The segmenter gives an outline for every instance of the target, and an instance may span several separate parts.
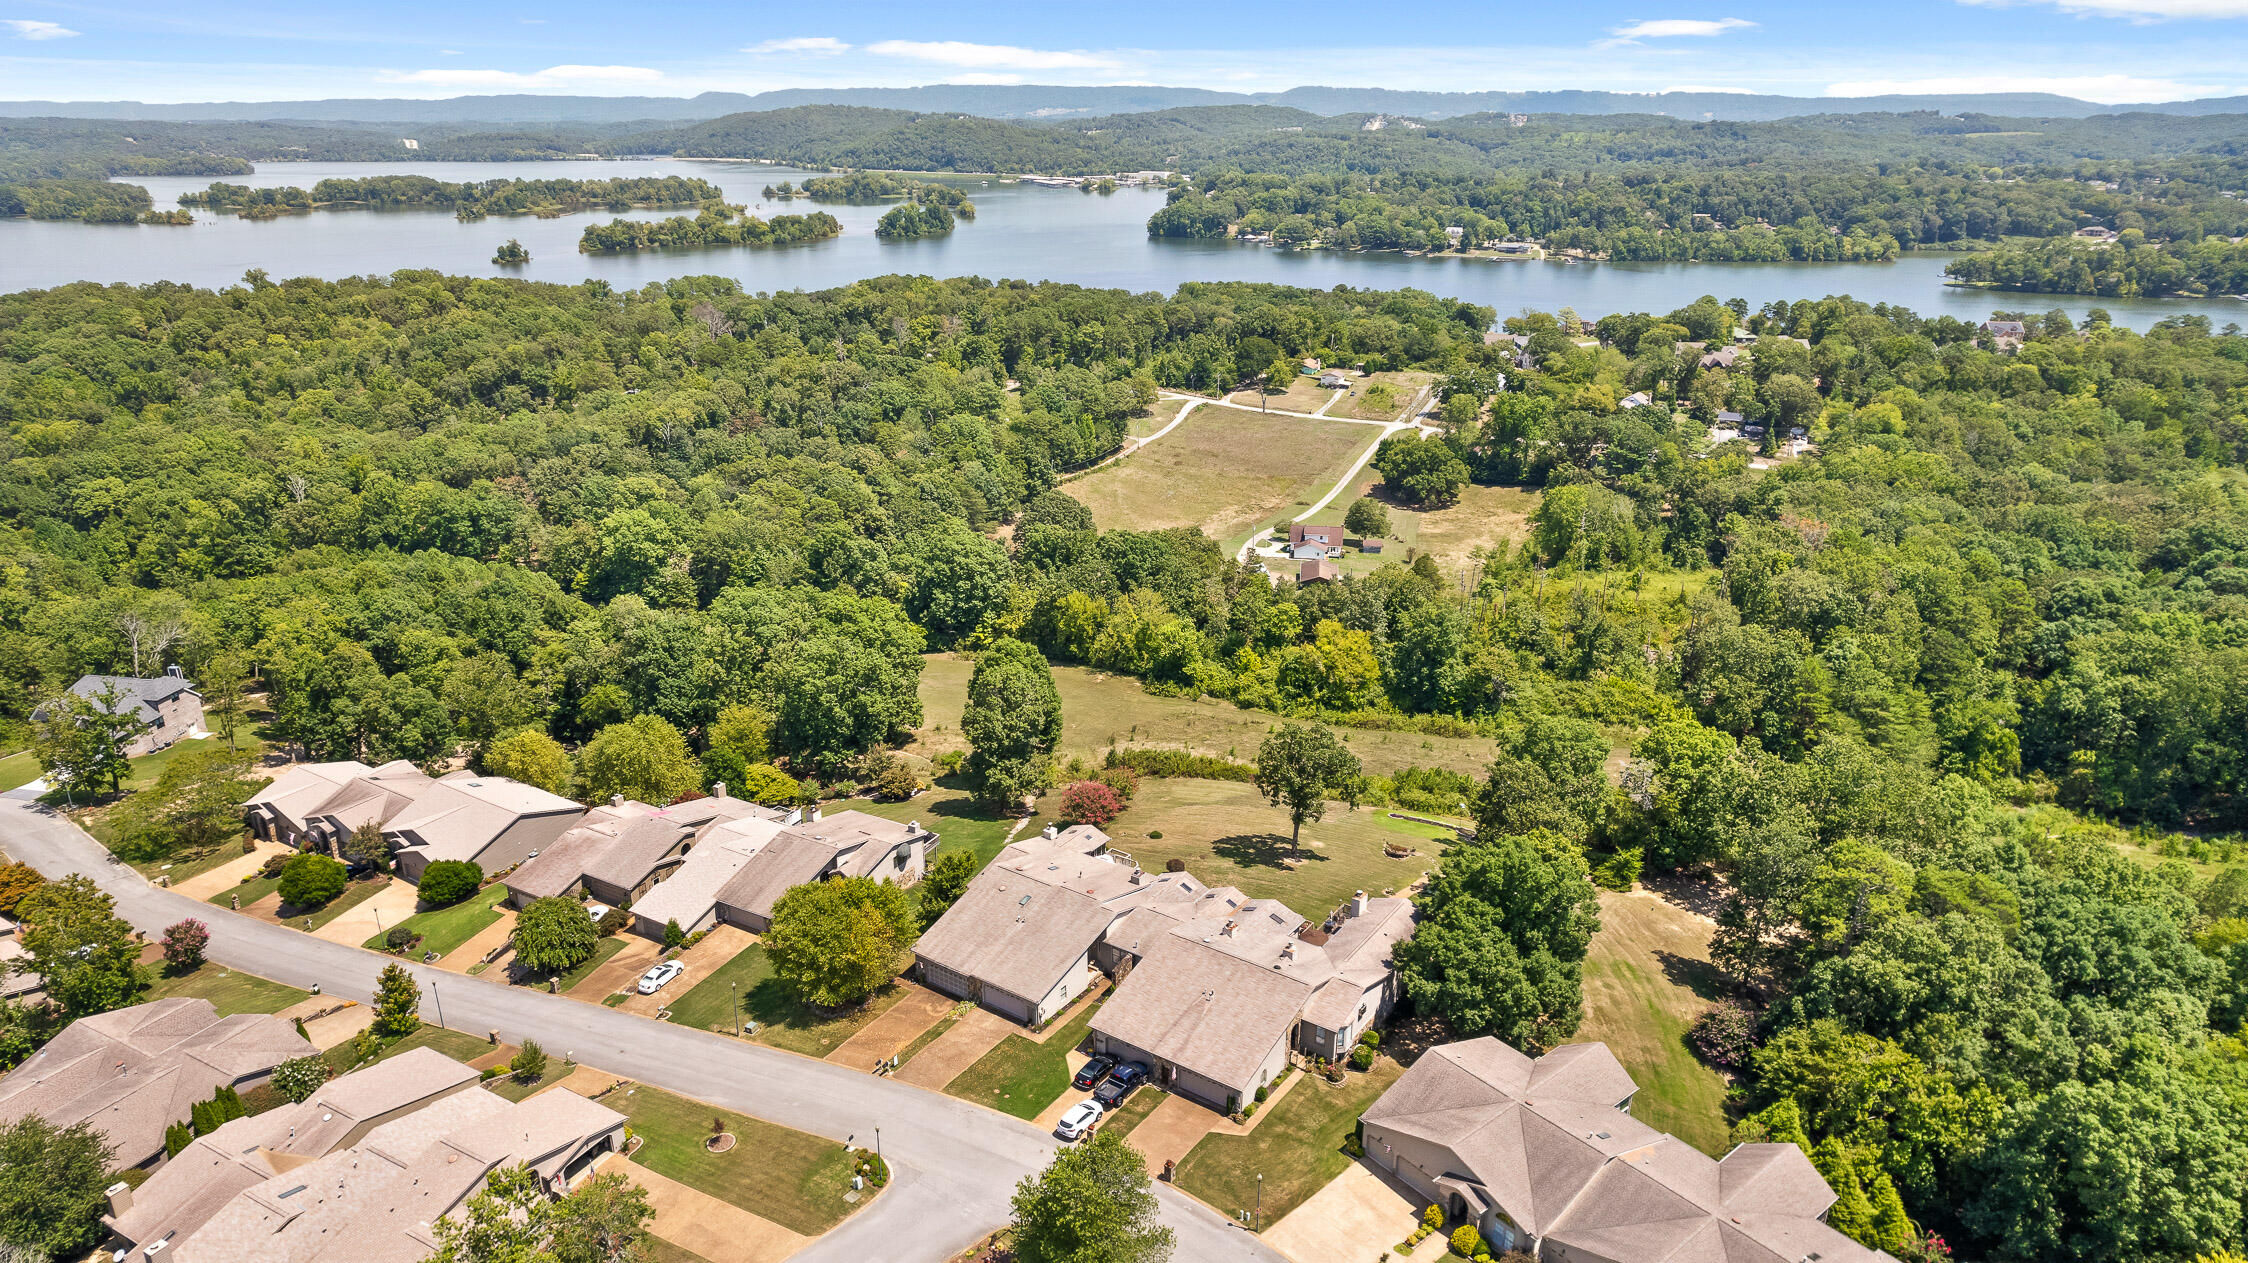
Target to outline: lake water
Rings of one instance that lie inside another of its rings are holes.
[[[1761,304],[1838,294],[1979,320],[1996,308],[2082,311],[2103,305],[2120,324],[2142,329],[2167,316],[2200,311],[2218,324],[2248,320],[2248,303],[2237,300],[2106,300],[1961,289],[1943,284],[1944,256],[1917,256],[1879,264],[1573,264],[1275,250],[1222,242],[1150,240],[1143,224],[1165,199],[1160,189],[1123,189],[1109,195],[945,176],[969,191],[981,214],[946,238],[885,243],[871,232],[885,206],[763,202],[761,187],[808,173],[758,164],[664,160],[640,162],[266,164],[237,184],[310,187],[323,178],[412,173],[453,181],[496,178],[602,178],[651,172],[700,176],[764,216],[822,208],[843,221],[844,235],[830,241],[786,248],[724,248],[591,257],[575,249],[583,225],[610,214],[490,218],[470,225],[434,210],[331,210],[256,222],[200,211],[192,227],[110,225],[0,220],[0,293],[85,280],[134,283],[168,280],[215,287],[233,284],[251,267],[275,277],[381,275],[409,267],[570,283],[597,276],[622,289],[680,275],[732,276],[753,292],[828,288],[888,272],[1044,280],[1167,293],[1186,281],[1243,280],[1311,287],[1418,288],[1494,306],[1504,315],[1569,306],[1588,319],[1614,311],[1668,312],[1706,293]],[[141,179],[161,209],[210,183],[209,177]],[[489,260],[509,237],[520,239],[533,256],[529,265],[503,270]],[[628,218],[660,218],[680,210],[633,211]]]

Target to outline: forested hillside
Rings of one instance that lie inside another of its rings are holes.
[[[1586,333],[1569,315],[1512,317],[1534,368],[1483,338],[1494,312],[1429,296],[1191,284],[1172,298],[1041,285],[887,277],[827,293],[754,296],[707,277],[628,292],[403,273],[387,280],[61,289],[1,297],[0,662],[10,723],[83,672],[129,668],[128,627],[179,623],[178,658],[209,688],[250,678],[270,694],[274,734],[316,757],[433,760],[533,725],[573,744],[627,717],[659,717],[701,746],[722,706],[757,707],[793,775],[841,779],[919,725],[921,652],[1017,639],[1167,691],[1360,725],[1488,735],[1498,754],[1472,797],[1483,832],[1586,854],[1605,873],[1711,873],[1731,1023],[1704,1028],[1698,1045],[1739,1072],[1738,1133],[1813,1143],[1865,1234],[1890,1204],[1974,1259],[2172,1261],[2240,1242],[2248,1180],[2248,876],[2235,839],[2248,807],[2248,340],[2181,318],[2145,336],[2054,315],[2003,351],[1972,325],[1840,300],[1607,317]],[[1400,509],[1441,502],[1471,478],[1541,489],[1532,538],[1448,570],[1426,557],[1333,584],[1280,589],[1193,531],[1098,533],[1056,479],[1115,448],[1160,387],[1208,388],[1298,356],[1441,372],[1442,435],[1394,439],[1376,460]],[[1808,432],[1814,452],[1765,470],[1738,443],[1700,452],[1717,409]],[[1478,964],[1517,981],[1482,1019],[1562,980],[1552,960]],[[1743,325],[1757,338],[1731,370],[1677,344],[1726,341]],[[2131,855],[2095,816],[2149,827]]]

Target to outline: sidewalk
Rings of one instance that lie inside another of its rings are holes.
[[[648,1229],[654,1234],[713,1263],[777,1263],[804,1247],[811,1240],[778,1224],[654,1172],[627,1159],[620,1163],[612,1159],[608,1165],[645,1189],[654,1215]]]
[[[342,945],[356,947],[413,915],[418,903],[418,888],[394,876],[379,890],[313,932],[315,936]]]

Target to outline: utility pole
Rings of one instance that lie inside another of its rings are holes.
[[[736,1035],[739,1039],[742,1035],[741,1022],[741,1015],[739,1006],[738,981],[731,981],[730,986],[734,1015],[736,1019]]]
[[[436,981],[432,979],[431,984],[432,998],[437,1011],[438,1020],[437,1024],[441,1027],[445,1025],[442,1014],[442,1005]]]
[[[1264,1177],[1260,1172],[1257,1176],[1257,1198],[1256,1219],[1257,1231],[1262,1232],[1262,1192]]]

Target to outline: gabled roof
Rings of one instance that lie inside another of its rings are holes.
[[[1120,913],[1109,901],[1150,879],[1105,857],[1084,855],[1072,841],[1042,838],[1011,846],[975,879],[961,897],[920,939],[914,950],[925,961],[1034,1001],[1046,995],[1085,955]]]
[[[447,775],[428,787],[411,807],[384,823],[385,832],[411,836],[405,845],[415,846],[430,860],[474,860],[503,833],[524,818],[579,813],[585,810],[574,801],[504,777],[486,776],[463,770]]]
[[[144,724],[153,724],[159,716],[158,705],[183,693],[196,693],[193,685],[182,677],[169,675],[148,678],[90,674],[80,677],[71,687],[71,692],[94,703],[98,707],[103,706],[103,694],[115,690],[119,711],[133,715]]]
[[[837,848],[831,843],[795,832],[782,832],[718,889],[716,902],[728,907],[743,909],[761,917],[770,917],[775,903],[791,888],[820,878],[836,860]]]
[[[676,921],[682,926],[694,926],[713,911],[719,890],[761,850],[787,828],[779,821],[750,816],[716,824],[703,833],[702,839],[668,878],[654,887],[632,907],[636,916],[655,922]]]
[[[79,1019],[0,1081],[0,1123],[34,1114],[60,1126],[84,1122],[105,1134],[122,1165],[137,1164],[162,1149],[164,1128],[187,1119],[190,1105],[208,1098],[217,1087],[264,1072],[283,1061],[317,1051],[291,1025],[264,1013],[220,1017],[208,999],[177,997]]]
[[[1794,1263],[1810,1255],[1832,1263],[1869,1263],[1889,1257],[1860,1245],[1819,1221],[1835,1198],[1801,1150],[1793,1145],[1741,1145],[1720,1162],[1614,1108],[1636,1088],[1604,1044],[1569,1045],[1534,1060],[1492,1038],[1484,1038],[1430,1049],[1363,1114],[1364,1121],[1441,1146],[1452,1155],[1448,1177],[1481,1189],[1489,1203],[1526,1231],[1571,1248],[1571,1259],[1627,1263]]]
[[[1218,1083],[1247,1088],[1275,1045],[1288,1037],[1314,985],[1309,981],[1213,945],[1223,932],[1219,926],[1199,921],[1175,928],[1146,953],[1091,1021],[1093,1029]]]
[[[512,890],[534,898],[559,896],[587,878],[630,890],[648,878],[669,855],[692,838],[692,832],[681,823],[656,815],[623,816],[604,806],[588,813],[587,821],[565,832],[508,876],[505,884]]]

